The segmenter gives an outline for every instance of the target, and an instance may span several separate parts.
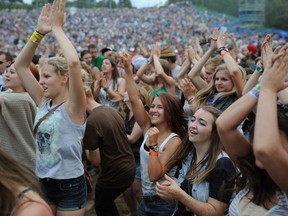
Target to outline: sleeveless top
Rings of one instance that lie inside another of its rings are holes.
[[[259,207],[260,209],[261,207],[251,202],[249,203],[252,204],[248,206],[247,209],[245,207],[245,212],[241,212],[241,215],[238,209],[239,203],[240,203],[242,198],[246,196],[249,192],[248,187],[246,187],[238,193],[235,197],[230,205],[229,210],[229,216],[241,216],[239,215],[246,216],[250,215],[253,213],[255,216],[255,209]],[[284,215],[288,215],[288,201],[287,196],[284,192],[278,191],[277,190],[276,195],[278,202],[275,206],[268,210],[267,211],[264,215],[265,216]],[[263,215],[262,213],[261,216]]]
[[[36,175],[40,178],[67,179],[79,177],[84,174],[84,170],[82,162],[82,146],[81,141],[83,137],[86,123],[82,125],[77,125],[72,121],[65,108],[65,103],[63,103],[39,125],[36,135],[36,142],[37,146],[36,151]],[[47,99],[38,109],[35,121],[35,126],[40,118],[44,116],[52,107],[50,107],[51,99]]]
[[[97,100],[100,104],[108,106],[113,108],[117,110],[119,109],[119,104],[117,103],[112,102],[110,97],[108,93],[102,88],[101,87]],[[115,83],[112,81],[108,83],[108,88],[118,92],[118,88],[123,78],[119,77],[121,78],[118,78],[116,83]]]
[[[148,170],[149,150],[145,150],[145,144],[147,140],[149,130],[144,134],[144,139],[140,148],[140,154],[141,174],[141,178],[142,190],[143,196],[152,196],[156,195],[156,190],[155,185],[156,187],[156,182],[151,182],[149,177]],[[166,137],[159,147],[159,156],[162,153],[165,146],[169,140],[173,137],[178,137],[178,135],[174,133],[172,133]],[[175,166],[171,168],[171,170],[167,173],[166,174],[171,177],[175,175],[177,166]],[[164,177],[159,180],[160,183],[166,180]]]

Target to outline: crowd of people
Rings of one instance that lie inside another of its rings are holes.
[[[288,215],[288,184],[286,179],[288,174],[288,43],[275,35],[249,35],[241,36],[225,31],[226,17],[211,16],[206,12],[199,12],[186,2],[163,8],[137,9],[65,10],[65,0],[54,0],[53,5],[45,4],[40,11],[31,11],[28,17],[24,11],[1,13],[0,58],[0,131],[0,209],[1,215],[50,215],[83,216],[91,200],[98,216],[119,216],[114,200],[122,194],[128,207],[130,216],[211,215]],[[89,177],[86,171],[98,167],[97,183],[88,190]]]
[[[117,50],[121,51],[139,47],[140,44],[151,50],[156,42],[161,43],[164,45],[171,44],[174,49],[183,54],[184,48],[192,42],[191,35],[196,36],[203,40],[209,37],[211,28],[217,27],[223,27],[230,24],[231,20],[228,16],[214,14],[212,15],[206,11],[198,11],[189,3],[182,2],[167,7],[157,8],[127,9],[112,9],[104,8],[82,9],[66,9],[67,19],[64,28],[69,38],[76,48],[79,53],[90,44],[96,44],[98,50],[107,47],[111,47]],[[8,51],[13,54],[18,53],[22,49],[30,35],[34,30],[39,12],[39,10],[33,9],[34,10],[1,11],[0,18],[1,32],[0,43],[1,50]],[[59,47],[52,36],[47,35],[44,39],[46,43],[40,44],[37,53],[47,57],[55,55],[59,52]],[[264,35],[251,33],[238,38],[239,46],[252,43],[257,43]],[[280,37],[276,34],[272,41],[278,42]]]

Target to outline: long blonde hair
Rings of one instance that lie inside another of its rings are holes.
[[[209,84],[198,92],[197,93],[190,107],[192,110],[193,111],[199,109],[202,104],[214,95],[215,95],[214,100],[215,101],[219,99],[219,98],[231,96],[231,95],[236,94],[236,91],[235,84],[232,82],[233,83],[233,87],[231,91],[226,92],[222,92],[218,93],[216,88],[215,86],[216,74],[220,71],[227,71],[229,78],[232,80],[231,77],[230,73],[228,71],[226,64],[222,64],[218,66],[217,66],[213,75],[212,80]],[[243,81],[246,79],[246,72],[244,68],[238,65],[239,71],[241,72]]]

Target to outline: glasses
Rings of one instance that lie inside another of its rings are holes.
[[[7,62],[0,61],[0,65],[4,63],[5,63]]]

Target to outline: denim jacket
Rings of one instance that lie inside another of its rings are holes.
[[[195,184],[195,183],[190,186],[192,186],[191,190],[190,190],[192,194],[188,194],[191,196],[195,199],[202,202],[207,202],[209,197],[209,187],[210,183],[209,181],[205,181],[199,184]],[[193,156],[192,152],[190,152],[186,158],[182,162],[182,167],[180,171],[179,170],[179,175],[177,179],[177,182],[179,186],[185,179],[185,177],[190,167]],[[217,160],[224,157],[228,157],[228,155],[224,152],[223,151],[218,155]],[[204,172],[207,165],[206,163],[200,170],[199,175],[200,175]],[[177,204],[174,212],[173,215],[177,210],[178,209]],[[206,158],[208,156],[207,154]]]

